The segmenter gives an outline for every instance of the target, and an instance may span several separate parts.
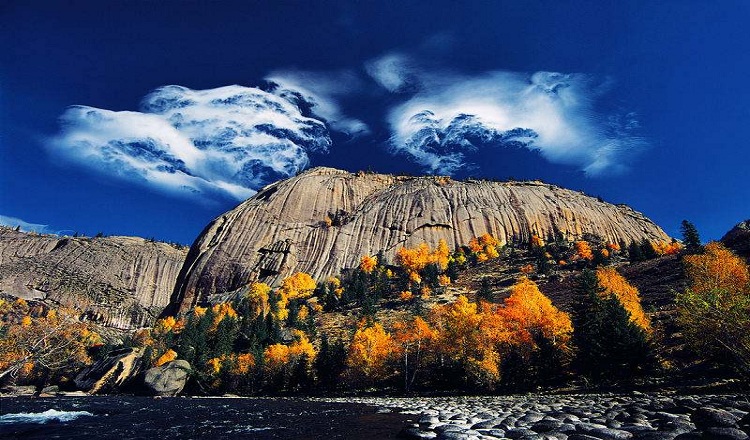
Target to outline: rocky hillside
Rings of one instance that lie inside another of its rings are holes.
[[[37,299],[53,305],[73,306],[85,312],[88,317],[106,326],[126,329],[150,324],[166,305],[187,251],[165,243],[154,242],[134,237],[77,238],[29,234],[0,226],[0,292],[27,299]]]
[[[660,228],[640,213],[624,205],[613,205],[574,191],[536,181],[528,182],[455,181],[445,177],[412,177],[349,172],[328,168],[315,168],[296,177],[267,186],[253,197],[211,222],[194,243],[179,276],[167,313],[184,311],[213,294],[235,290],[255,279],[272,284],[296,271],[308,272],[318,280],[357,265],[361,256],[381,253],[391,262],[400,246],[410,247],[426,242],[433,246],[441,239],[445,239],[451,249],[467,243],[472,238],[488,232],[504,242],[528,242],[532,234],[546,237],[558,229],[569,241],[581,238],[586,234],[594,234],[612,242],[642,240],[663,241],[669,238]]]
[[[721,241],[723,243],[729,248],[734,250],[737,254],[749,259],[750,259],[750,218],[738,224],[725,234]]]

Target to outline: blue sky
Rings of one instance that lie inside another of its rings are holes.
[[[750,35],[747,31],[750,7],[747,1],[581,2],[460,2],[439,0],[399,2],[99,2],[9,1],[0,10],[0,182],[0,222],[51,232],[145,236],[188,244],[212,218],[238,204],[261,186],[310,166],[324,165],[359,171],[450,174],[456,177],[540,179],[635,207],[676,237],[683,217],[693,221],[706,239],[717,239],[734,224],[749,217],[750,125]]]

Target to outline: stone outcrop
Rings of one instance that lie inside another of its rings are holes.
[[[150,241],[134,237],[104,237],[96,238],[30,234],[0,226],[0,292],[27,299],[39,300],[49,304],[74,307],[84,312],[84,317],[105,326],[126,329],[151,324],[167,304],[179,271],[184,261],[187,251],[165,243]]]
[[[152,368],[146,371],[144,381],[146,386],[155,395],[167,397],[175,396],[182,391],[187,382],[191,368],[189,363],[184,360],[175,360],[158,367]]]
[[[645,216],[624,205],[613,205],[574,191],[536,181],[529,182],[455,181],[445,177],[412,177],[349,172],[328,168],[315,168],[296,177],[267,186],[242,204],[212,221],[195,241],[180,272],[167,314],[184,311],[212,295],[235,290],[256,279],[273,284],[296,271],[308,272],[318,280],[357,265],[361,256],[381,253],[392,262],[399,247],[417,245],[424,241],[432,245],[444,238],[452,249],[475,237],[489,232],[504,242],[527,243],[533,233],[545,237],[557,229],[569,240],[581,239],[587,234],[594,234],[612,242],[640,240],[668,240],[667,235]]]
[[[746,258],[750,259],[750,218],[738,224],[734,227],[722,237],[721,242],[738,254]]]
[[[130,348],[125,348],[111,353],[105,358],[99,360],[90,366],[80,371],[75,378],[74,382],[79,389],[90,394],[104,393],[118,391],[135,377],[144,369],[144,362],[143,358],[144,350],[141,348],[134,349]]]

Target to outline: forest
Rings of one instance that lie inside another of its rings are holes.
[[[91,323],[79,320],[75,310],[47,306],[10,298],[0,299],[0,380],[42,385],[67,384],[85,366],[125,346],[142,351],[146,367],[157,367],[178,359],[188,361],[192,368],[187,394],[222,394],[261,395],[365,392],[410,393],[507,393],[577,384],[584,387],[639,386],[676,368],[662,354],[663,335],[642,306],[640,292],[617,271],[618,267],[666,255],[678,255],[684,266],[689,288],[675,293],[676,321],[688,350],[697,361],[719,366],[744,381],[750,376],[750,279],[747,262],[716,241],[701,246],[696,230],[686,221],[683,242],[609,243],[595,236],[569,243],[553,230],[543,238],[534,234],[528,242],[504,245],[487,233],[452,251],[443,240],[433,249],[426,242],[413,248],[400,248],[391,263],[382,255],[362,255],[359,266],[317,283],[309,274],[299,272],[283,280],[277,288],[253,281],[226,302],[197,306],[184,315],[162,317],[150,328],[138,329],[119,344],[107,343]],[[514,283],[502,293],[483,284],[472,294],[447,295],[451,287],[470,267],[480,271],[490,260],[506,260],[516,273]],[[568,307],[559,308],[539,289],[539,280],[561,272],[574,279]]]

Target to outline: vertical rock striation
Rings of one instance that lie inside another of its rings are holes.
[[[86,317],[106,326],[125,329],[151,324],[153,320],[167,304],[179,271],[185,259],[186,251],[165,243],[153,242],[135,237],[76,238],[29,234],[0,226],[0,292],[27,299],[37,299],[48,303],[74,307],[84,312]]]
[[[570,240],[579,239],[589,232],[612,242],[640,240],[668,240],[667,235],[656,225],[640,213],[624,205],[612,205],[577,192],[536,181],[528,182],[454,181],[445,177],[411,177],[349,172],[328,168],[315,168],[295,177],[267,186],[254,196],[211,222],[193,244],[178,278],[167,313],[183,312],[213,294],[234,290],[255,279],[274,284],[295,271],[304,271],[319,279],[357,265],[361,256],[382,253],[392,262],[398,248],[426,242],[434,246],[441,239],[445,239],[451,248],[468,243],[471,238],[489,232],[504,242],[527,242],[533,233],[545,237],[557,228]]]

